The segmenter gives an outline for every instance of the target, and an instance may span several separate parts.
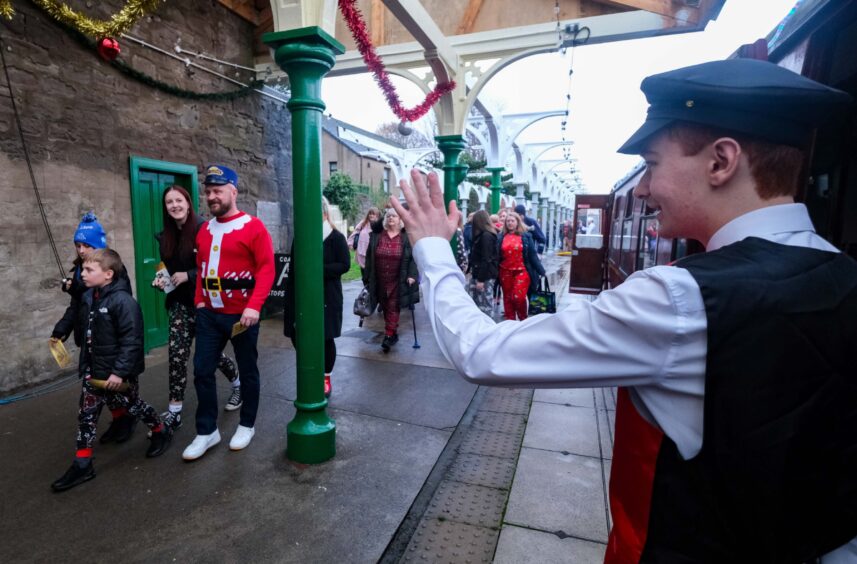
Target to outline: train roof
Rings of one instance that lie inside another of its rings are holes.
[[[795,43],[805,39],[808,30],[814,29],[813,21],[824,17],[829,11],[841,6],[841,0],[797,0],[796,4],[782,21],[766,38],[768,46],[769,60],[776,61],[780,60],[793,48]]]

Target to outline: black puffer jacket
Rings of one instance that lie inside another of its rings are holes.
[[[83,341],[83,329],[86,317],[81,312],[83,294],[88,290],[81,277],[81,261],[75,261],[74,267],[70,270],[71,276],[71,286],[67,290],[63,285],[62,290],[71,296],[71,301],[63,316],[57,323],[52,332],[52,337],[64,341],[73,333],[75,346],[80,347]],[[130,280],[124,267],[119,277],[127,281],[130,292]]]
[[[81,348],[80,361],[80,370],[83,375],[88,365],[93,378],[103,380],[114,374],[125,380],[134,379],[145,370],[144,355],[144,328],[141,308],[131,295],[131,289],[127,277],[120,277],[104,288],[98,289],[98,298],[95,293],[96,289],[89,289],[82,297],[80,310],[82,317],[81,322],[85,341],[87,330],[91,331],[91,345],[85,345]]]

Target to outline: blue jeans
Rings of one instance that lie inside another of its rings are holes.
[[[240,320],[242,314],[230,314],[218,313],[206,308],[196,309],[196,346],[194,358],[194,384],[198,399],[196,418],[197,433],[203,435],[211,434],[217,429],[218,403],[215,373],[222,353],[228,341],[232,341],[239,373],[243,403],[240,414],[240,425],[247,427],[254,427],[258,408],[260,389],[260,381],[257,363],[258,354],[257,347],[259,324],[255,325],[233,338],[231,336],[233,325]]]

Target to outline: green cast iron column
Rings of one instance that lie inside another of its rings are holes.
[[[491,174],[491,199],[490,214],[496,214],[499,212],[500,204],[500,195],[502,186],[501,179],[501,172],[505,169],[502,167],[488,167],[487,169]]]
[[[468,146],[462,135],[446,135],[435,137],[439,149],[442,153],[444,158],[443,171],[444,169],[444,202],[448,209],[449,203],[454,200],[458,200],[458,186],[464,179],[468,169],[467,165],[459,164],[459,154]]]
[[[297,384],[296,415],[287,427],[287,457],[297,462],[310,464],[323,462],[335,456],[335,423],[326,413],[327,402],[323,390],[324,358],[322,233],[321,136],[322,111],[326,108],[320,96],[322,78],[334,65],[336,55],[344,52],[344,47],[319,27],[308,27],[289,31],[266,33],[262,40],[273,49],[276,62],[289,76],[291,97],[287,105],[292,117],[293,207],[295,235],[293,260],[297,275],[295,282]]]

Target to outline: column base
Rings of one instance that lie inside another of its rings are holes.
[[[335,423],[323,410],[315,411],[299,411],[287,426],[287,439],[286,456],[292,461],[305,464],[316,464],[324,462],[335,456]]]

